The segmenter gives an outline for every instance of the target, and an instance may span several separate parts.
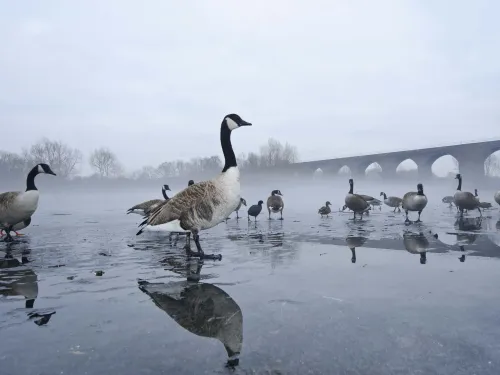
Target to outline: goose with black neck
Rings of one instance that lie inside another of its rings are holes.
[[[185,248],[188,255],[197,256],[201,258],[221,259],[221,256],[207,255],[202,250],[199,239],[199,232],[213,227],[225,220],[238,206],[240,202],[240,175],[231,141],[231,135],[232,131],[241,127],[252,125],[236,114],[228,114],[222,121],[220,129],[220,140],[225,162],[222,172],[211,180],[195,183],[177,194],[167,202],[153,211],[150,216],[139,225],[141,229],[136,234],[141,235],[145,229],[170,232],[187,232],[187,240]],[[190,245],[190,233],[192,235],[198,251],[192,253]]]
[[[33,167],[27,176],[26,185],[26,190],[23,192],[18,191],[12,192],[8,192],[0,194],[0,228],[6,232],[5,241],[9,242],[13,240],[10,233],[17,224],[25,222],[29,224],[32,220],[29,220],[36,210],[38,206],[39,192],[35,184],[35,177],[39,174],[45,174],[56,175],[47,164],[41,163]]]
[[[426,206],[428,202],[428,200],[424,192],[423,184],[419,183],[417,186],[417,192],[410,192],[406,193],[403,197],[402,203],[402,207],[406,215],[405,224],[410,224],[410,219],[409,221],[408,215],[409,211],[418,212],[418,216],[417,223],[421,222],[420,218],[423,210]]]
[[[456,205],[460,211],[460,216],[463,216],[464,210],[471,210],[478,209],[481,217],[482,215],[479,204],[479,200],[470,192],[462,191],[462,178],[461,174],[457,174],[455,178],[458,182],[457,190],[454,195],[454,201]]]

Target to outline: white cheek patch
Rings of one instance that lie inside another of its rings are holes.
[[[45,173],[45,172],[40,164],[39,166],[38,164],[38,173]]]
[[[227,122],[228,127],[231,131],[237,128],[238,128],[238,124],[233,120],[231,118],[227,117],[226,120],[226,124]]]

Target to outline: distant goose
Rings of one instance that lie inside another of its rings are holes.
[[[161,190],[163,195],[164,199],[155,199],[146,201],[136,205],[127,210],[127,214],[133,213],[138,214],[144,216],[149,214],[153,210],[161,204],[170,199],[166,193],[167,190],[170,191],[169,185],[163,185]]]
[[[279,191],[281,190],[274,190],[271,192],[271,196],[267,199],[267,204],[269,216],[269,219],[271,219],[271,212],[273,213],[277,213],[279,212],[281,216],[279,220],[283,220],[282,212],[284,207],[284,203],[282,198],[281,197],[283,194]]]
[[[239,357],[242,349],[243,335],[243,318],[241,309],[234,299],[229,296],[226,292],[217,286],[206,283],[194,283],[183,282],[171,283],[150,283],[146,281],[139,280],[139,289],[150,297],[158,308],[165,312],[180,326],[197,336],[216,339],[223,344],[228,356],[227,366],[233,367],[239,364]]]
[[[235,210],[235,211],[237,215],[237,220],[239,219],[239,215],[238,211],[240,210],[242,205],[247,206],[247,203],[245,199],[244,198],[240,198],[240,202]],[[226,218],[226,223],[229,218],[230,217]]]
[[[442,198],[442,202],[444,203],[448,203],[450,208],[451,207],[452,207],[454,203],[454,197],[452,196],[446,196]]]
[[[454,195],[454,201],[456,205],[460,211],[460,215],[463,216],[464,210],[472,210],[477,209],[482,217],[481,210],[479,206],[479,200],[470,192],[465,192],[461,191],[462,187],[462,178],[461,174],[457,174],[455,179],[458,179],[458,183],[457,190]]]
[[[0,195],[0,219],[1,227],[6,233],[5,241],[8,242],[13,240],[10,234],[15,225],[31,218],[38,206],[39,192],[35,184],[35,177],[39,174],[47,174],[56,175],[47,164],[42,163],[33,167],[28,174],[26,182],[27,187],[25,192],[7,192]]]
[[[418,218],[416,222],[421,222],[420,217],[423,210],[426,206],[428,202],[427,198],[424,193],[423,186],[420,182],[417,186],[417,192],[409,192],[404,195],[402,203],[402,207],[405,211],[406,217],[405,223],[409,223],[410,221],[408,217],[408,212],[411,211],[418,212]]]
[[[330,207],[331,204],[328,200],[325,205],[326,206],[321,207],[318,211],[318,212],[321,216],[322,217],[326,215],[328,218],[328,216],[331,212],[331,208]]]
[[[500,206],[500,190],[496,192],[494,196],[494,198],[498,205],[499,204]]]
[[[13,226],[12,230],[15,234],[16,232],[16,236],[22,236],[23,234],[17,232],[19,231],[26,228],[27,227],[31,224],[31,217]],[[5,235],[4,232],[4,227],[0,228],[0,237],[2,237]]]
[[[397,208],[399,213],[401,210],[400,208],[402,204],[402,199],[398,197],[392,196],[387,197],[386,193],[381,191],[380,196],[383,196],[384,200],[384,204],[394,209],[393,213],[394,211],[395,213]]]
[[[475,189],[475,196],[476,198],[479,202],[479,207],[485,209],[487,209],[492,208],[492,204],[488,202],[482,202],[480,199],[478,195],[478,189]]]
[[[257,205],[253,205],[249,208],[247,213],[248,215],[248,221],[250,221],[250,216],[254,217],[256,222],[257,218],[257,216],[261,213],[262,209],[263,201],[261,200],[260,199]]]
[[[370,208],[369,203],[364,199],[362,195],[353,194],[353,189],[354,185],[353,178],[349,179],[350,189],[348,193],[345,198],[345,206],[350,209],[354,212],[354,219],[356,219],[356,213],[361,214],[361,219],[365,211]]]
[[[222,172],[213,179],[193,184],[177,194],[164,204],[153,211],[148,218],[140,224],[141,229],[137,232],[138,236],[147,228],[170,232],[188,232],[192,233],[198,252],[193,254],[190,247],[190,234],[187,238],[186,250],[189,255],[194,255],[202,258],[221,259],[221,256],[205,255],[199,241],[199,231],[209,229],[224,221],[236,208],[240,202],[240,175],[235,156],[231,143],[231,132],[239,127],[252,125],[235,114],[231,114],[224,117],[220,130],[220,140],[225,162]]]

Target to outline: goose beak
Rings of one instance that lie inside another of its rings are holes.
[[[247,122],[244,120],[242,118],[239,124],[239,126],[252,126],[252,124],[248,122]]]
[[[48,171],[50,172],[46,172],[46,174],[51,174],[49,175],[58,176],[52,171]]]

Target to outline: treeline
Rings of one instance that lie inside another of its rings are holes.
[[[153,180],[167,178],[186,178],[201,179],[209,176],[221,170],[223,166],[223,161],[219,156],[199,157],[188,160],[175,160],[162,162],[157,166],[145,166],[135,171],[127,171],[114,152],[105,147],[95,149],[86,160],[81,151],[62,142],[47,139],[43,139],[18,154],[0,150],[0,181],[18,180],[25,177],[30,168],[39,163],[48,163],[57,175],[68,180],[101,180],[105,179],[124,180]],[[277,140],[270,138],[267,143],[261,146],[259,152],[251,152],[247,155],[243,154],[238,155],[237,159],[239,167],[250,171],[298,162],[298,153],[296,147],[288,144],[283,144]],[[83,176],[79,175],[85,162],[88,164],[94,173],[90,176]]]

